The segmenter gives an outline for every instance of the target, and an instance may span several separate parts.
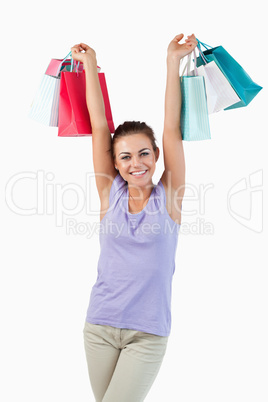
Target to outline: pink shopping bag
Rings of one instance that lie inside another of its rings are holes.
[[[73,72],[62,72],[61,75],[60,91],[59,110],[58,136],[65,136],[69,137],[76,136],[88,136],[92,135],[92,129],[90,121],[90,118],[86,102],[86,94],[85,71],[81,73]],[[107,88],[105,74],[98,72],[99,80],[105,107],[105,113],[109,129],[112,134],[115,131]]]

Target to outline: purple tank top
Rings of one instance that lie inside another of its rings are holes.
[[[119,173],[114,179],[110,190],[109,201],[109,208],[101,222],[99,235],[101,251],[99,256],[97,278],[96,282],[92,288],[87,312],[86,321],[93,324],[107,325],[119,328],[125,328],[150,333],[161,336],[169,336],[171,328],[171,304],[172,280],[175,269],[175,259],[180,225],[173,221],[167,211],[165,190],[160,179],[155,186],[145,207],[141,212],[133,214],[128,211],[128,184]]]

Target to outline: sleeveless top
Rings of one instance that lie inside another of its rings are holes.
[[[97,270],[97,280],[92,288],[87,312],[86,321],[93,324],[107,325],[115,327],[135,330],[162,336],[169,336],[171,328],[171,304],[172,280],[175,269],[175,259],[179,230],[181,225],[177,223],[170,217],[166,208],[166,196],[164,187],[160,179],[157,185],[153,189],[145,208],[140,212],[135,214],[129,213],[128,202],[129,195],[128,184],[119,173],[114,179],[110,190],[109,201],[109,208],[100,223],[99,241],[101,250]]]

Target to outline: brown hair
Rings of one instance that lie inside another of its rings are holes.
[[[125,122],[117,127],[113,135],[111,149],[113,158],[115,161],[115,144],[118,139],[125,136],[137,134],[145,134],[151,141],[152,147],[154,151],[155,152],[156,152],[157,146],[156,141],[157,143],[154,132],[151,127],[146,124],[145,122],[135,121],[125,121]]]

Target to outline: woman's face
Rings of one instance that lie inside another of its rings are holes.
[[[142,186],[152,182],[152,177],[154,173],[159,154],[159,148],[157,148],[156,154],[153,150],[150,139],[145,135],[141,133],[127,136],[120,138],[115,144],[115,166],[119,171],[124,180],[134,185]],[[141,172],[141,175],[136,173]]]

